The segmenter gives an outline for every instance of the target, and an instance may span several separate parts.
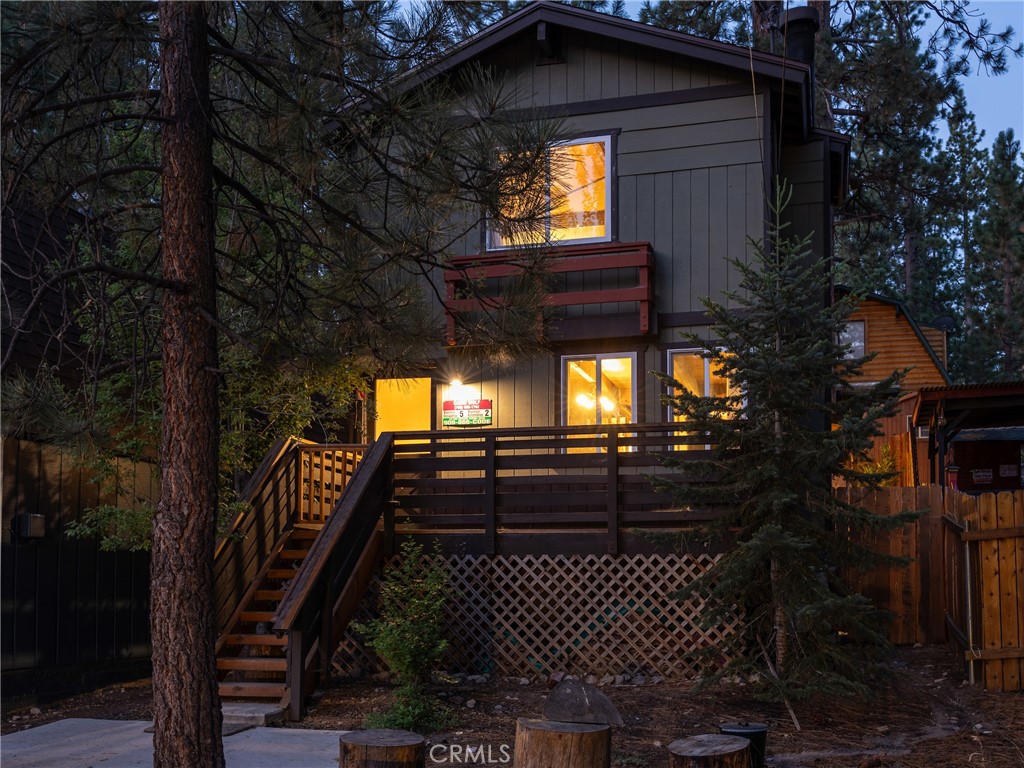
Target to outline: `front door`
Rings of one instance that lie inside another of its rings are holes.
[[[377,379],[375,386],[375,395],[376,415],[374,425],[374,438],[384,432],[431,430],[433,422],[433,387],[431,378],[405,378]]]

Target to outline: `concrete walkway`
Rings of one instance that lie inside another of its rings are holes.
[[[146,721],[114,721],[71,718],[6,735],[0,741],[0,764],[5,768],[153,768],[152,734],[146,731],[152,724]],[[255,727],[223,737],[227,768],[337,768],[339,760],[339,738],[345,731],[312,730],[268,727]]]

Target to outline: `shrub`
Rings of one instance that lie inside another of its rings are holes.
[[[444,608],[449,596],[446,573],[441,565],[424,561],[422,547],[408,541],[401,546],[399,566],[387,575],[381,588],[379,618],[355,628],[365,636],[368,645],[381,657],[401,685],[388,712],[368,718],[369,726],[431,731],[441,729],[451,720],[448,711],[426,693],[426,688],[448,645],[443,635],[445,626]]]

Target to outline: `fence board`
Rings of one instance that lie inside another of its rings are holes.
[[[1021,648],[1022,644],[1017,633],[1020,593],[1017,582],[1016,561],[1017,540],[1008,536],[998,540],[998,576],[997,580],[999,599],[1000,636],[1001,648]],[[1014,523],[1014,498],[1012,494],[996,494],[996,521],[997,529],[1004,530],[1012,528]],[[1002,689],[1012,691],[1020,689],[1020,659],[1007,659],[1002,662]]]
[[[999,563],[999,546],[997,540],[984,540],[977,543],[980,565],[979,582],[981,601],[980,609],[983,649],[998,649],[1002,647],[1000,612]],[[994,530],[997,526],[995,495],[985,494],[979,498],[979,526],[982,531]],[[985,687],[993,690],[1002,688],[1002,660],[991,660],[984,664]]]
[[[81,517],[84,509],[119,500],[103,494],[89,472],[58,447],[9,437],[3,441],[3,479],[2,609],[0,616],[4,700],[37,699],[78,692],[91,685],[142,675],[148,671],[148,589],[132,587],[128,575],[141,573],[143,588],[148,581],[148,553],[102,552],[96,540],[70,539],[65,526]],[[148,464],[133,466],[123,463],[119,468],[138,473],[138,481],[125,490],[152,498],[156,491],[155,476]],[[18,534],[17,515],[36,514],[44,516],[45,528],[42,538],[24,538]]]

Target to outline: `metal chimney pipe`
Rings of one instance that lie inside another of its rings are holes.
[[[787,57],[813,66],[815,50],[815,36],[820,27],[820,22],[817,10],[810,7],[802,6],[789,9],[784,16],[782,25]]]

